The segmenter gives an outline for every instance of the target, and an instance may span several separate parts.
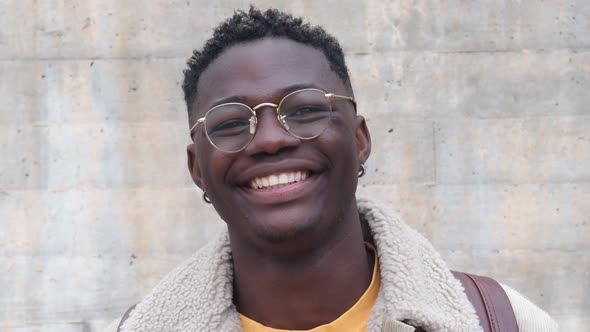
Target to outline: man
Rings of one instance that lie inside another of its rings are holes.
[[[481,331],[480,321],[461,284],[427,241],[377,204],[356,198],[357,179],[364,174],[364,165],[371,151],[370,135],[363,117],[358,115],[343,53],[337,41],[323,30],[277,10],[259,11],[251,7],[249,12],[238,12],[217,28],[212,39],[189,60],[183,84],[193,142],[187,149],[189,170],[195,183],[227,224],[227,233],[205,247],[160,283],[144,300],[127,312],[120,327],[122,331],[413,331],[415,326],[427,331]],[[557,331],[556,325],[546,314],[512,290],[505,287],[521,331]]]

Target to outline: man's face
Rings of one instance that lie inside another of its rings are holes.
[[[370,151],[370,140],[363,117],[357,117],[352,102],[335,98],[332,102],[333,111],[330,125],[320,136],[312,140],[301,140],[288,133],[277,120],[275,107],[263,107],[257,110],[258,124],[254,138],[244,150],[236,153],[228,153],[215,149],[207,139],[201,123],[193,133],[194,144],[187,147],[189,169],[196,184],[207,193],[217,211],[227,224],[232,241],[243,240],[248,242],[273,244],[305,239],[310,236],[320,238],[332,232],[354,200],[360,163],[365,161]],[[278,104],[283,97],[294,90],[307,87],[317,88],[329,93],[350,96],[351,92],[331,69],[327,60],[321,51],[287,39],[266,38],[230,47],[214,60],[200,77],[197,97],[192,109],[194,119],[201,117],[212,107],[228,101],[243,103],[251,107],[266,102]],[[252,181],[259,181],[283,174],[297,178],[299,172],[306,179],[275,188],[253,188]]]

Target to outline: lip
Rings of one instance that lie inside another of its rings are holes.
[[[298,159],[291,159],[287,160],[283,160],[276,162],[265,162],[257,163],[250,167],[240,172],[236,182],[241,187],[250,187],[250,181],[258,177],[265,177],[273,174],[286,173],[300,171],[307,171],[313,178],[313,176],[323,172],[324,168],[319,163],[308,160]],[[304,180],[299,182],[305,182]]]
[[[254,189],[249,186],[242,186],[241,189],[248,199],[257,204],[261,204],[270,205],[290,202],[310,195],[317,191],[317,188],[322,177],[322,173],[312,173],[309,177],[304,180],[276,188],[270,189]]]

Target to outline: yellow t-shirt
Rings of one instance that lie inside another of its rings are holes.
[[[380,278],[378,261],[375,249],[369,244],[366,246],[373,251],[375,260],[372,278],[370,285],[361,297],[352,307],[331,323],[319,326],[310,330],[302,331],[276,329],[265,326],[245,316],[240,314],[241,321],[244,332],[327,332],[356,331],[360,332],[366,330],[366,326],[372,309],[376,302],[380,287],[381,280]]]

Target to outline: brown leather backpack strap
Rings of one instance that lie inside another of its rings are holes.
[[[127,310],[122,317],[117,329],[117,332],[119,332],[123,324],[127,319],[129,316],[131,312],[136,306],[138,304],[136,304],[127,309]]]
[[[501,285],[493,279],[487,277],[474,275],[455,271],[451,271],[455,277],[461,282],[470,301],[474,307],[485,332],[518,332],[518,327],[511,303]]]

